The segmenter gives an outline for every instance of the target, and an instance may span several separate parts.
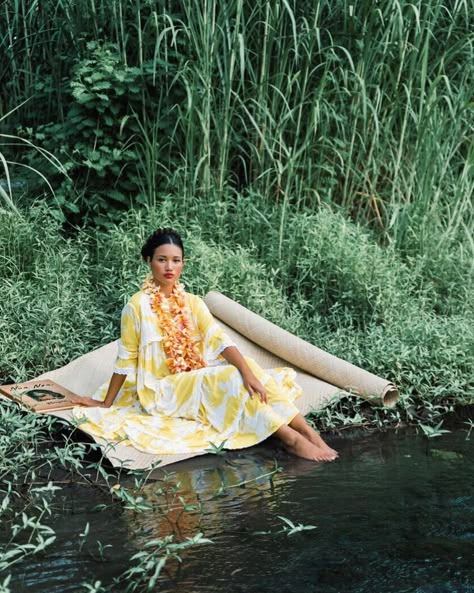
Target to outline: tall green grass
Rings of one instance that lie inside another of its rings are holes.
[[[395,0],[374,6],[373,2],[320,1],[312,3],[287,0],[244,2],[240,0],[174,1],[100,0],[79,4],[70,0],[48,0],[42,3],[13,0],[4,4],[0,14],[4,57],[0,64],[5,82],[5,106],[13,107],[33,97],[18,115],[34,131],[46,123],[62,124],[73,132],[78,123],[71,114],[78,100],[70,86],[75,68],[91,59],[90,43],[107,45],[125,71],[137,74],[119,100],[114,91],[122,84],[111,76],[100,88],[96,81],[82,82],[95,99],[88,103],[89,113],[101,135],[87,134],[88,147],[67,141],[61,146],[66,158],[84,154],[73,167],[84,194],[83,212],[93,211],[96,221],[106,217],[107,203],[111,210],[127,203],[156,205],[169,190],[180,195],[186,209],[195,198],[213,192],[228,201],[230,192],[262,195],[271,203],[284,204],[279,222],[281,244],[289,210],[337,203],[353,218],[376,229],[381,241],[392,242],[407,257],[454,249],[472,258],[473,131],[474,11],[473,1],[447,3],[437,0],[410,2]],[[90,154],[95,145],[111,148],[101,137],[116,133],[104,123],[103,110],[106,102],[116,114],[118,127],[122,121],[125,143],[132,151],[98,173],[106,178],[104,188],[93,180],[98,164],[91,164]],[[60,131],[54,127],[44,140],[51,150]],[[127,127],[130,118],[137,118],[138,126]]]

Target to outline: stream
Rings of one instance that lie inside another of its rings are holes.
[[[333,440],[329,443],[340,451],[340,458],[332,463],[320,464],[294,458],[269,443],[243,451],[195,458],[168,468],[167,482],[179,486],[165,498],[160,491],[164,481],[149,480],[142,491],[145,502],[153,506],[153,511],[138,512],[116,505],[111,508],[96,507],[111,502],[100,490],[77,486],[62,489],[55,499],[55,513],[48,523],[55,531],[58,539],[46,555],[15,568],[11,586],[14,593],[34,590],[43,593],[74,593],[87,590],[79,583],[100,581],[110,588],[113,579],[127,568],[130,556],[152,539],[174,533],[180,540],[200,532],[213,543],[194,546],[180,554],[183,563],[172,560],[166,565],[154,590],[169,593],[301,593],[474,593],[474,434],[461,429],[430,440],[409,430]],[[113,593],[125,592],[125,584],[111,586]],[[89,523],[89,533],[83,538],[78,537]],[[182,513],[183,504],[190,505],[190,511]],[[163,519],[163,510],[168,511],[168,520]],[[164,475],[156,470],[155,479]]]

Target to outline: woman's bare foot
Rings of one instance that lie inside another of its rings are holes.
[[[335,455],[335,458],[339,456],[338,452],[327,445],[320,435],[309,425],[301,414],[298,414],[292,421],[290,424],[290,427],[297,431],[306,439],[316,446],[317,448],[321,449],[330,455]]]
[[[315,461],[324,462],[334,461],[337,457],[337,453],[319,447],[308,441],[303,436],[292,446],[286,446],[286,449],[291,453],[299,457]]]
[[[336,455],[335,456],[335,458],[339,456],[338,452],[327,445],[320,436],[316,433],[317,437],[312,436],[309,439],[314,445],[330,454]]]
[[[291,453],[299,457],[315,461],[334,461],[337,457],[337,453],[328,447],[326,446],[320,446],[314,443],[289,426],[282,426],[274,435],[282,440],[287,450]]]

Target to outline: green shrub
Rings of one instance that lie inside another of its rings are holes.
[[[69,239],[61,233],[61,224],[50,216],[43,203],[20,214],[2,211],[0,231],[5,238],[0,247],[0,288],[4,297],[0,305],[0,376],[16,380],[30,378],[118,337],[120,312],[127,299],[138,289],[148,269],[140,259],[140,249],[146,237],[159,226],[173,226],[184,235],[187,260],[182,280],[189,291],[201,295],[216,289],[286,329],[344,359],[397,382],[403,394],[424,401],[469,401],[473,388],[472,364],[473,330],[468,306],[456,305],[460,313],[443,316],[434,310],[431,296],[419,286],[430,286],[423,263],[416,259],[411,269],[391,247],[381,247],[369,232],[351,222],[347,217],[324,208],[314,214],[286,213],[287,226],[279,239],[277,226],[261,224],[261,216],[250,222],[243,208],[231,206],[234,214],[219,230],[211,214],[217,209],[213,198],[182,208],[182,201],[170,196],[157,208],[130,211],[106,231],[77,230]],[[283,215],[275,207],[272,212],[262,209],[262,216],[273,222]],[[461,293],[452,288],[453,304],[469,290],[465,284]]]
[[[0,224],[1,237],[8,237],[11,241],[2,241],[0,249],[0,288],[3,296],[0,308],[0,377],[21,380],[57,367],[112,338],[118,323],[105,315],[100,286],[94,285],[91,278],[90,240],[84,232],[73,239],[66,239],[62,234],[60,223],[48,215],[47,207],[39,206],[19,216],[4,211]]]

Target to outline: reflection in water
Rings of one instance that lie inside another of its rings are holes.
[[[342,455],[335,463],[317,464],[289,456],[267,444],[248,450],[192,459],[175,466],[172,474],[157,470],[141,493],[151,510],[139,513],[133,511],[93,514],[89,491],[87,501],[76,500],[74,513],[65,520],[57,517],[58,545],[56,556],[31,563],[27,577],[17,575],[15,593],[36,589],[44,593],[77,592],[78,575],[111,584],[113,576],[124,570],[133,549],[140,550],[151,540],[173,534],[179,542],[201,530],[214,544],[198,546],[183,553],[184,563],[169,563],[163,573],[158,590],[167,593],[264,593],[268,592],[369,593],[474,593],[474,518],[473,447],[463,431],[430,440],[407,432],[380,434],[333,444]],[[99,533],[102,543],[113,546],[106,562],[95,561],[70,553],[78,544],[70,539],[70,533],[77,533],[87,521],[91,522],[91,542]],[[286,525],[282,517],[296,524],[317,527],[290,535],[281,529]],[[112,593],[121,593],[125,587],[112,585]]]
[[[433,441],[406,433],[373,436],[340,445],[341,459],[333,464],[316,464],[288,457],[278,460],[285,470],[270,477],[257,478],[272,471],[273,461],[266,450],[255,453],[242,452],[223,459],[201,461],[202,466],[175,473],[185,491],[203,506],[199,527],[215,544],[190,550],[181,571],[171,570],[162,584],[164,590],[176,593],[227,592],[305,591],[357,593],[373,592],[462,593],[474,592],[474,496],[472,476],[473,449],[464,432],[458,432]],[[290,536],[281,532],[282,521],[279,517],[318,528]],[[248,482],[242,487],[230,487],[241,482]]]

